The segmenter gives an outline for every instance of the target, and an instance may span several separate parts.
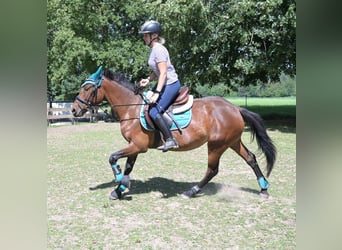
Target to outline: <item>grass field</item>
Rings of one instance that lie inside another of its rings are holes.
[[[252,106],[266,106],[264,107],[271,106],[295,106],[296,104],[296,97],[269,97],[265,98],[255,97],[247,97],[247,101],[245,97],[227,97],[226,99],[237,105],[242,106],[246,106],[246,102],[247,103],[247,107]]]
[[[279,97],[269,98],[248,97],[247,99],[243,97],[228,97],[227,100],[237,105],[242,107],[246,107],[251,110],[258,113],[266,120],[284,120],[295,121],[296,117],[296,97]]]
[[[180,153],[171,152],[163,153],[153,149],[139,156],[131,176],[131,188],[123,200],[112,201],[107,198],[114,187],[113,175],[108,162],[109,155],[127,145],[121,135],[118,123],[106,123],[100,122],[47,128],[48,175],[47,182],[47,222],[48,228],[47,249],[225,249],[296,249],[296,136],[294,127],[285,127],[281,124],[268,127],[268,132],[278,149],[278,158],[270,178],[270,199],[262,199],[258,194],[259,188],[253,172],[248,165],[230,149],[222,156],[219,174],[204,188],[198,197],[186,200],[181,198],[178,194],[190,188],[202,178],[206,169],[207,154],[205,146],[192,151]],[[256,153],[256,142],[250,143],[250,132],[244,132],[243,138],[246,145],[251,151]],[[264,169],[265,163],[264,158],[257,154],[260,167]],[[125,160],[119,160],[119,164],[123,167]]]

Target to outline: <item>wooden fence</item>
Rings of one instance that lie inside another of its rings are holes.
[[[84,118],[89,119],[90,122],[95,121],[97,121],[98,117],[98,109],[94,109],[86,113],[81,117],[74,117],[71,111],[71,108],[49,108],[48,106],[47,111],[47,124],[50,125],[53,123],[63,119],[69,119],[73,125],[74,124],[79,120]]]

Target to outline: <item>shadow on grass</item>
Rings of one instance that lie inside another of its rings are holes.
[[[270,130],[278,130],[285,133],[296,133],[296,105],[269,106],[260,106],[256,105],[254,106],[248,106],[247,109],[256,113],[260,115],[264,121],[265,127]]]
[[[162,194],[162,198],[169,198],[178,196],[184,192],[190,189],[199,182],[180,182],[165,178],[161,177],[154,177],[147,180],[148,181],[135,180],[131,180],[131,184],[129,192],[122,198],[130,201],[132,199],[131,195],[135,195],[148,193],[155,192],[159,192]],[[204,195],[216,195],[220,191],[223,186],[222,184],[213,182],[209,182],[200,192],[196,197],[200,197]],[[117,184],[114,180],[110,182],[104,183],[98,185],[94,187],[88,188],[93,191],[99,189],[116,188]],[[248,188],[240,187],[239,189],[242,191],[255,194],[260,194],[259,190]]]
[[[294,118],[281,118],[283,119],[277,118],[279,119],[273,118],[275,119],[265,120],[264,121],[264,122],[266,129],[271,130],[277,130],[283,133],[296,133],[296,119]]]

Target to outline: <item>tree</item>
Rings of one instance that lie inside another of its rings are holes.
[[[104,0],[100,1],[86,0],[48,0],[48,89],[52,94],[55,99],[72,100],[78,92],[80,84],[85,80],[87,76],[96,70],[100,64],[107,68],[137,76],[148,72],[141,66],[145,64],[147,50],[136,35],[138,24],[142,18],[137,16],[138,8],[136,1],[114,1]]]
[[[291,75],[295,75],[296,65],[296,40],[295,31],[296,27],[295,2],[291,0],[287,1],[277,0],[255,1],[251,0],[209,1],[198,1],[194,0],[186,1],[180,1],[155,2],[151,4],[151,9],[155,9],[154,13],[155,17],[165,23],[164,27],[167,31],[166,36],[172,41],[169,46],[173,54],[178,55],[175,63],[181,74],[181,78],[193,83],[212,84],[224,83],[229,86],[232,80],[241,85],[255,84],[257,80],[268,81],[278,79],[281,71]]]
[[[163,35],[166,39],[172,61],[176,68],[182,83],[188,85],[193,92],[198,85],[211,85],[223,84],[230,88],[235,86],[255,84],[259,81],[268,82],[279,79],[280,72],[293,76],[296,72],[296,8],[294,0],[201,0],[177,0],[171,1],[131,0],[123,1],[101,0],[48,0],[48,89],[55,99],[73,99],[79,89],[79,85],[100,65],[128,75],[132,83],[149,74],[146,64],[149,48],[143,44],[141,37],[137,33],[139,28],[146,20],[153,19],[158,20],[163,26]]]

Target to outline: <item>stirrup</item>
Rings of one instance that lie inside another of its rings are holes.
[[[174,149],[179,148],[179,146],[175,139],[172,139],[170,138],[166,140],[164,144],[164,145],[157,147],[158,150],[162,150],[164,152],[168,151],[170,149]]]

